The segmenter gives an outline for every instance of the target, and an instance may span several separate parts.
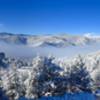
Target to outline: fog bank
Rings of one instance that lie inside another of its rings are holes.
[[[12,57],[16,58],[14,57],[21,58],[32,58],[37,55],[45,56],[52,55],[56,57],[67,57],[69,58],[75,56],[79,54],[84,55],[90,53],[95,52],[100,50],[100,44],[98,43],[93,44],[93,45],[77,46],[69,46],[65,48],[58,48],[49,46],[43,47],[33,47],[26,45],[19,45],[9,44],[1,42],[0,43],[0,52],[5,52],[8,57]]]

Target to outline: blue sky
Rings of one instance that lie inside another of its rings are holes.
[[[100,32],[100,1],[98,0],[0,0],[0,32],[4,31],[7,32],[17,33],[32,34],[50,34],[65,33],[74,34],[93,33],[99,34]]]

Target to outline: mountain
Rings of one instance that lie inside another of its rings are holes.
[[[61,35],[32,35],[16,34],[8,33],[2,32],[4,33],[0,33],[0,41],[5,43],[16,44],[26,45],[34,47],[44,47],[48,46],[53,47],[63,47],[72,46],[87,45],[95,43],[100,43],[100,37],[96,38],[98,37],[94,37],[86,35],[82,36],[66,35],[65,34]]]

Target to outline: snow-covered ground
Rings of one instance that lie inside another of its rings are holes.
[[[86,93],[82,92],[84,93],[80,93],[70,94],[66,93],[66,94],[62,96],[48,97],[43,97],[39,99],[41,100],[96,100],[96,98],[93,94],[86,92],[88,93]]]

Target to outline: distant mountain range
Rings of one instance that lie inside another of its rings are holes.
[[[95,43],[100,43],[100,37],[98,36],[99,37],[95,36],[91,36],[87,34],[82,36],[76,35],[77,36],[73,35],[68,35],[64,34],[56,35],[29,35],[19,34],[15,34],[3,32],[1,33],[0,34],[0,42],[15,44],[28,45],[34,47],[43,47],[47,46],[56,47],[61,47],[74,46],[83,45],[87,45]]]

